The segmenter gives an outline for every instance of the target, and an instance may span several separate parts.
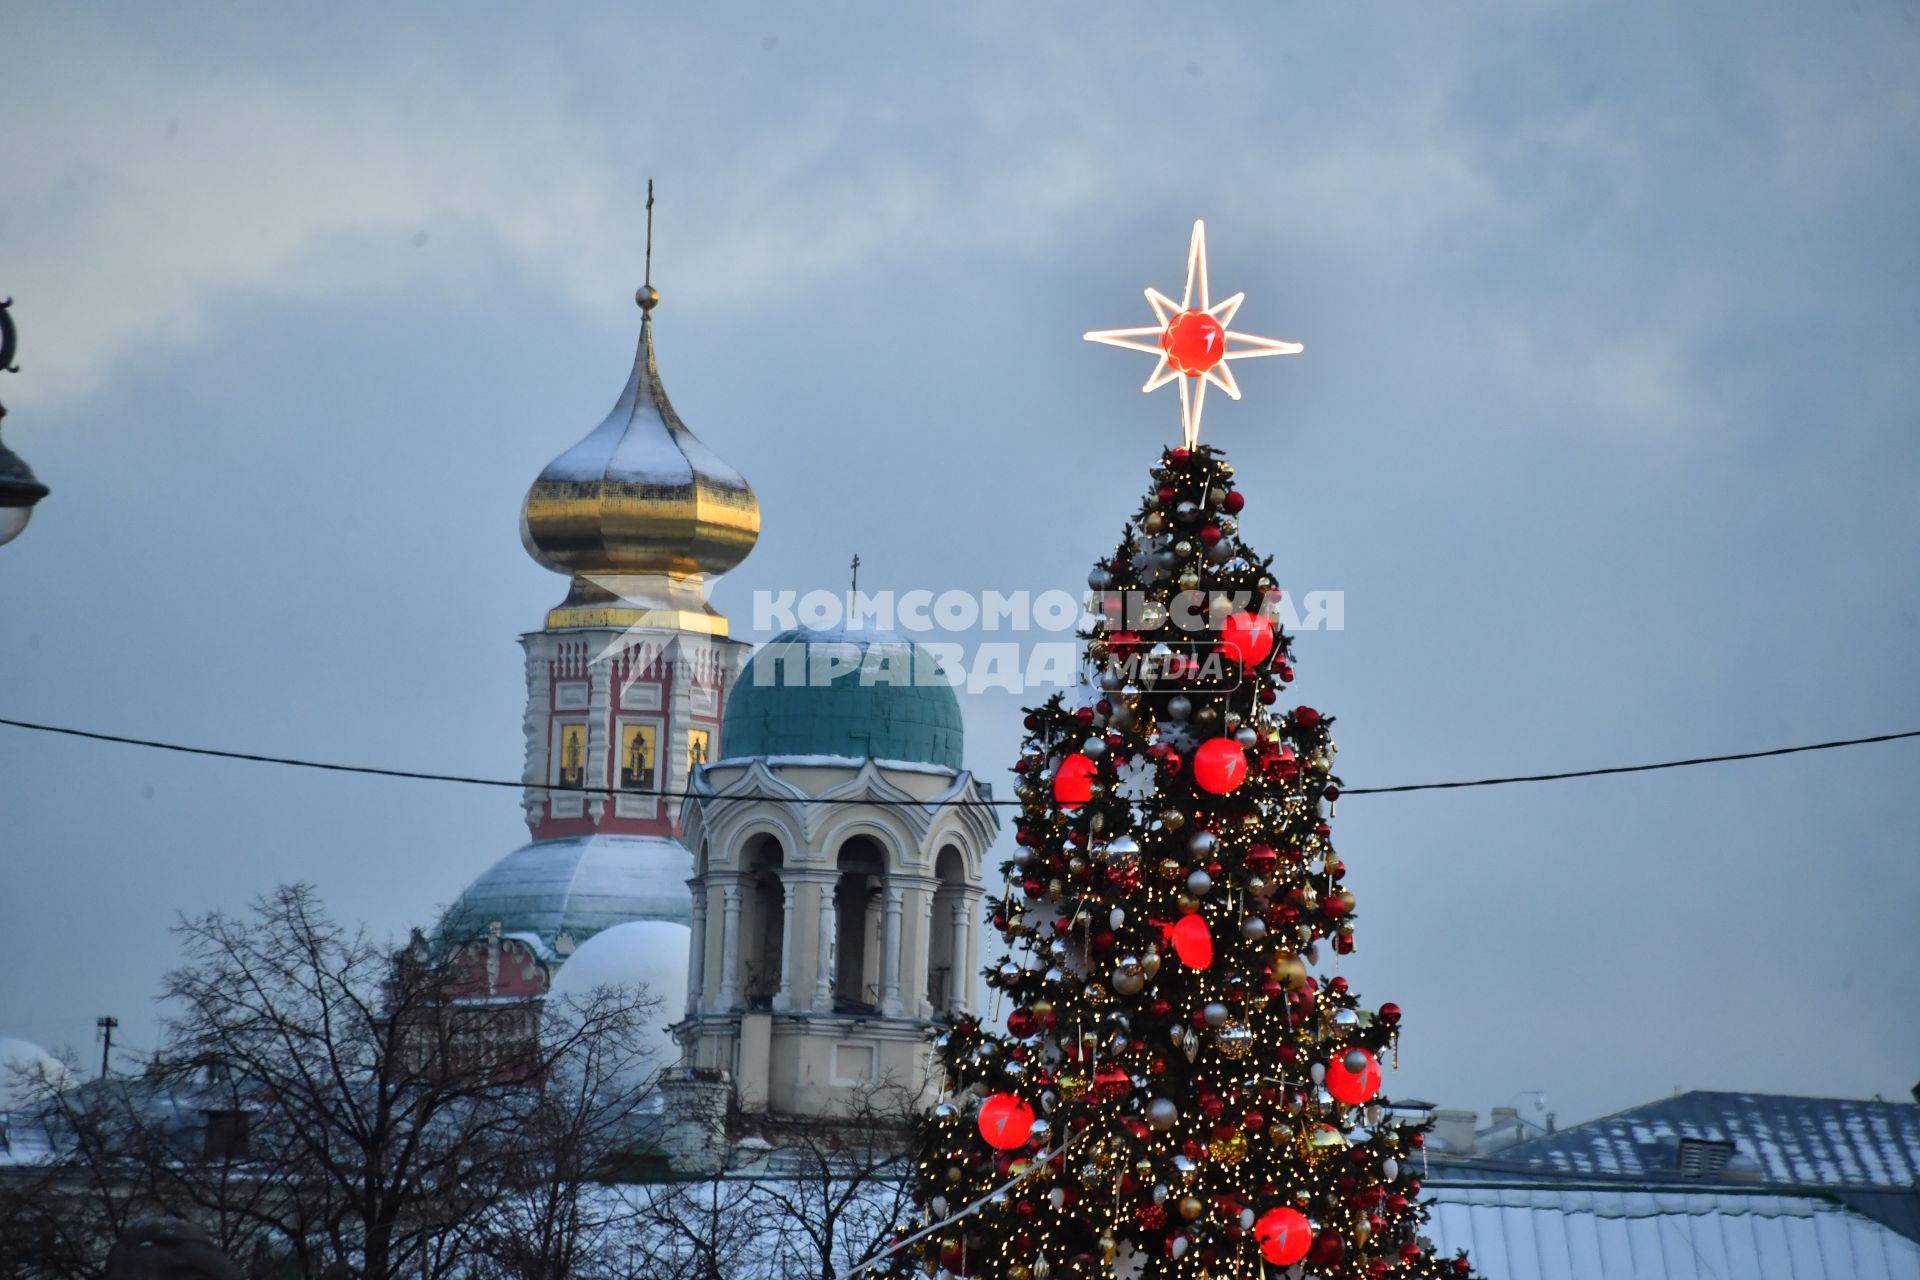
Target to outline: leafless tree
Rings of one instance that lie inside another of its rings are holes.
[[[637,1184],[624,1189],[636,1212],[632,1248],[625,1272],[633,1280],[753,1280],[777,1274],[772,1264],[772,1245],[777,1235],[769,1206],[755,1179],[740,1176],[739,1167],[729,1167],[702,1178]]]
[[[55,1093],[39,1112],[59,1135],[56,1157],[35,1175],[57,1182],[70,1225],[0,1219],[0,1242],[37,1235],[93,1266],[130,1216],[159,1211],[200,1222],[235,1259],[278,1254],[277,1275],[425,1280],[484,1275],[542,1280],[590,1275],[601,1229],[592,1177],[625,1138],[641,1095],[639,1061],[648,997],[629,989],[596,992],[564,1006],[497,1005],[452,999],[454,973],[423,947],[402,954],[327,917],[310,886],[294,885],[265,896],[242,917],[213,912],[178,925],[186,961],[166,978],[162,994],[172,1012],[165,1045],[142,1075]],[[18,1274],[62,1280],[95,1271],[44,1269]]]
[[[911,1212],[911,1157],[922,1109],[913,1092],[888,1080],[861,1089],[841,1112],[825,1117],[768,1117],[762,1131],[772,1150],[765,1174],[754,1183],[772,1231],[773,1274],[785,1277],[811,1275],[821,1280],[858,1280],[850,1271],[873,1257]]]

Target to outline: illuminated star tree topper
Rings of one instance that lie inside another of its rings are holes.
[[[1303,344],[1236,332],[1228,327],[1246,295],[1241,291],[1215,304],[1210,300],[1204,222],[1196,219],[1191,236],[1186,285],[1179,303],[1150,286],[1144,292],[1158,323],[1151,326],[1086,332],[1084,339],[1152,354],[1158,359],[1142,390],[1148,393],[1168,382],[1178,380],[1185,445],[1190,448],[1197,444],[1207,384],[1212,383],[1236,401],[1242,395],[1228,364],[1232,360],[1301,353]]]

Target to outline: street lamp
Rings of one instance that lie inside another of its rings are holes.
[[[49,493],[48,488],[39,482],[25,461],[6,448],[4,441],[0,439],[0,546],[10,542],[25,529],[35,504]],[[13,358],[17,345],[15,328],[10,314],[11,298],[0,302],[0,371],[14,371]],[[0,420],[4,420],[5,408],[0,405]]]

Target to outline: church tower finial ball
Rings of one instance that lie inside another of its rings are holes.
[[[1300,353],[1303,344],[1240,333],[1229,327],[1246,294],[1237,293],[1215,305],[1209,298],[1204,221],[1195,221],[1191,235],[1186,286],[1179,303],[1151,287],[1144,292],[1158,322],[1152,326],[1087,332],[1084,339],[1155,355],[1156,365],[1142,389],[1145,393],[1178,378],[1185,445],[1190,448],[1197,444],[1207,384],[1212,384],[1237,401],[1242,395],[1227,363],[1231,360]],[[1198,284],[1198,302],[1195,306],[1195,280]]]
[[[642,311],[649,314],[659,304],[661,296],[658,290],[649,284],[644,284],[635,292],[635,301]]]

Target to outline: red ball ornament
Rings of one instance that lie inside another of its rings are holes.
[[[1245,749],[1233,738],[1219,737],[1203,743],[1193,755],[1193,767],[1195,780],[1203,789],[1214,794],[1223,795],[1232,792],[1245,780],[1248,770]]]
[[[1225,350],[1225,330],[1216,318],[1204,311],[1186,310],[1176,315],[1170,320],[1160,336],[1160,347],[1166,352],[1168,364],[1180,373],[1189,376],[1198,376],[1207,372],[1220,362]]]
[[[1253,1230],[1266,1263],[1277,1266],[1289,1266],[1304,1259],[1313,1241],[1312,1226],[1304,1214],[1290,1207],[1272,1209],[1256,1220]]]
[[[1062,807],[1072,811],[1091,800],[1093,780],[1098,772],[1098,764],[1083,754],[1076,753],[1066,757],[1058,768],[1053,783],[1054,798]]]
[[[1335,1269],[1345,1256],[1346,1248],[1344,1238],[1337,1232],[1330,1229],[1321,1232],[1314,1240],[1311,1247],[1312,1263],[1318,1269],[1328,1271]]]
[[[1240,612],[1227,617],[1221,627],[1220,649],[1241,666],[1252,666],[1264,661],[1272,652],[1275,639],[1274,627],[1271,620],[1262,615],[1250,612]]]
[[[1203,970],[1211,967],[1214,957],[1213,939],[1208,925],[1203,916],[1196,913],[1183,917],[1171,930],[1172,945],[1180,962],[1190,969]]]
[[[1312,707],[1302,705],[1296,708],[1294,714],[1294,719],[1297,724],[1303,727],[1312,727],[1320,724],[1323,718],[1321,713]]]
[[[1012,1150],[1027,1145],[1031,1138],[1031,1130],[1035,1117],[1034,1110],[1017,1095],[1003,1093],[991,1096],[982,1104],[978,1121],[981,1134],[990,1145],[1000,1150]]]
[[[1348,1070],[1344,1054],[1328,1065],[1324,1086],[1338,1101],[1351,1105],[1359,1105],[1371,1101],[1380,1091],[1382,1080],[1380,1065],[1372,1053],[1364,1049],[1350,1050],[1365,1057],[1364,1067],[1359,1071]]]
[[[1401,1020],[1402,1012],[1399,1006],[1391,1001],[1382,1005],[1378,1012],[1379,1019],[1382,1023],[1390,1026],[1396,1024]]]

